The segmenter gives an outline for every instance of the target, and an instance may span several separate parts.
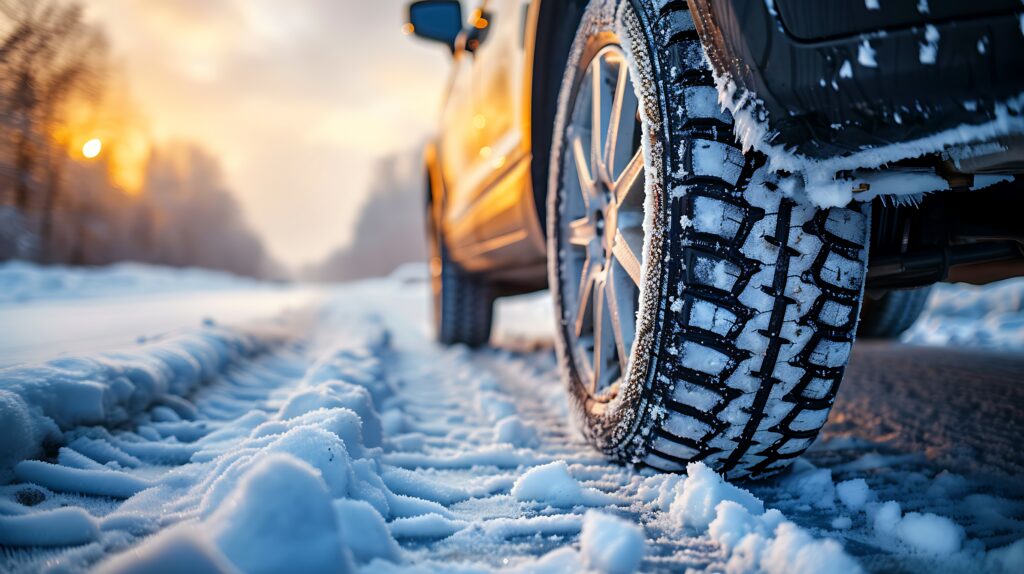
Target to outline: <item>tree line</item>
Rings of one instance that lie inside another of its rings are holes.
[[[259,277],[275,272],[260,238],[245,223],[237,203],[225,185],[217,158],[188,142],[158,146],[149,146],[135,166],[126,167],[115,146],[93,159],[84,158],[80,147],[91,131],[108,134],[111,144],[123,137],[131,118],[117,117],[124,111],[110,104],[124,99],[110,84],[114,73],[104,32],[86,20],[81,4],[60,0],[0,0],[0,260],[19,259],[55,264],[98,265],[127,260],[175,266],[199,266]],[[130,185],[120,174],[127,168],[138,172]]]

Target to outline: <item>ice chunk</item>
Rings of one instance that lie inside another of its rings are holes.
[[[628,574],[638,571],[646,551],[646,545],[644,531],[640,526],[626,520],[594,510],[588,510],[584,517],[580,539],[580,551],[585,565],[593,571],[611,574]]]

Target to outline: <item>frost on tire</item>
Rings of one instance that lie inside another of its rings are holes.
[[[584,18],[567,73],[556,130],[564,129],[573,104],[564,92],[571,87],[588,35],[613,33],[619,37],[630,63],[643,119],[646,201],[643,280],[629,369],[603,398],[584,392],[586,372],[575,364],[564,326],[557,340],[574,407],[585,433],[597,447],[619,460],[667,471],[682,471],[689,462],[702,461],[731,478],[769,475],[784,468],[810,446],[827,417],[848,360],[856,329],[865,275],[868,216],[858,208],[821,210],[805,201],[786,196],[758,153],[744,153],[734,137],[731,116],[719,107],[713,81],[686,5],[680,2],[619,2],[593,2]],[[565,138],[556,133],[552,167],[549,237],[556,237],[562,205],[561,154]],[[552,242],[551,280],[564,325],[563,254],[556,240]]]

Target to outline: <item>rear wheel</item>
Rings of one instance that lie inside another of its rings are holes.
[[[464,344],[473,348],[489,343],[492,324],[494,296],[489,285],[478,277],[465,272],[450,256],[441,232],[436,224],[433,210],[428,207],[428,241],[430,245],[430,269],[433,299],[435,337],[438,342],[447,345]]]
[[[598,448],[620,460],[674,472],[699,459],[730,477],[761,476],[781,470],[809,446],[827,417],[851,350],[861,300],[866,254],[867,218],[859,209],[822,210],[783,196],[759,155],[742,153],[734,139],[730,117],[717,105],[717,95],[686,5],[642,0],[591,3],[579,29],[562,90],[549,180],[549,274],[559,323],[557,347],[573,405],[585,433]]]
[[[877,298],[868,295],[865,299],[861,315],[861,321],[858,331],[859,337],[886,339],[895,339],[911,327],[923,311],[932,289],[930,286],[916,289],[890,291]]]

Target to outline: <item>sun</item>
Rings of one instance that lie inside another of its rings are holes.
[[[83,156],[88,159],[93,159],[99,156],[102,150],[102,142],[99,138],[89,139],[83,146],[82,151]]]

